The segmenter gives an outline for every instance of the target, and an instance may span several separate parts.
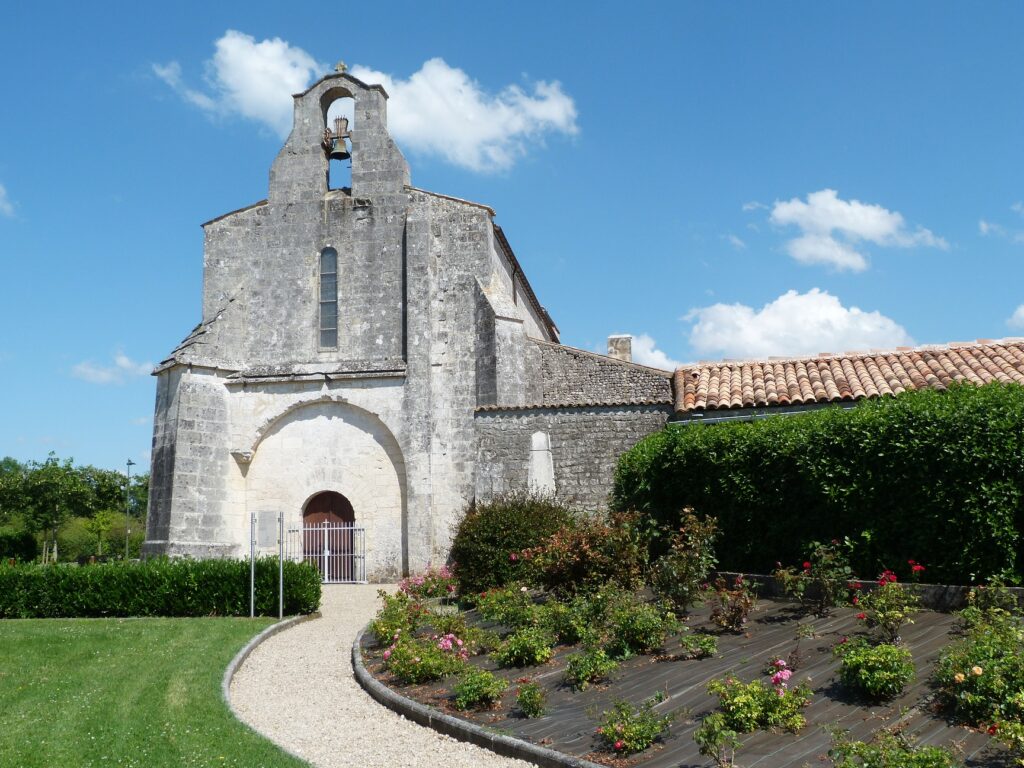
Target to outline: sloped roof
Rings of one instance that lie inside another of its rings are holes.
[[[759,361],[702,363],[680,367],[673,376],[676,413],[851,401],[927,388],[943,390],[955,382],[987,383],[994,381],[1024,383],[1024,339],[1016,338],[913,348],[904,347],[882,352],[824,354],[809,358],[771,359]]]

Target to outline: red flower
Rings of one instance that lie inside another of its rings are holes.
[[[859,597],[855,595],[852,599],[852,604],[854,605],[858,605],[859,603]]]
[[[918,564],[914,564],[912,567],[912,573],[918,573],[922,572],[926,570],[925,566]]]
[[[510,561],[514,562],[518,560],[518,556],[515,552],[511,553],[509,557]]]
[[[623,741],[621,740],[617,740],[614,744],[614,749],[617,750],[621,750],[623,749],[625,745]]]
[[[993,735],[997,733],[998,728],[998,724],[993,724],[988,727],[987,732],[989,735]]]
[[[862,612],[856,615],[857,620],[866,620],[866,613]]]
[[[811,565],[810,561],[805,561],[803,564],[803,569],[806,570],[810,570],[811,566]]]

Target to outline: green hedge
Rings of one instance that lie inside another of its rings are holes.
[[[113,617],[144,616],[249,616],[249,562],[240,560],[153,559],[141,562],[119,562],[81,566],[60,564],[47,566],[33,565],[0,566],[0,618]],[[306,564],[286,562],[284,570],[285,594],[284,609],[286,614],[310,613],[318,609],[321,593],[320,577],[316,569]],[[256,615],[276,615],[278,611],[278,566],[276,558],[257,559],[256,578]]]
[[[855,565],[862,577],[872,577],[883,565],[905,575],[909,557],[927,565],[925,581],[966,584],[998,574],[1020,582],[1024,563],[1020,550],[1024,539],[1024,387],[991,383],[983,387],[957,386],[945,392],[923,391],[863,402],[853,409],[830,408],[798,415],[747,422],[668,427],[642,441],[620,459],[612,501],[619,508],[646,511],[661,523],[675,526],[683,507],[692,506],[699,514],[716,517],[722,533],[716,545],[720,566],[730,570],[770,572],[778,561],[789,564],[802,562],[808,542],[850,536],[855,542]]]

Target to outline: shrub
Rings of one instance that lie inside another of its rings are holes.
[[[925,746],[915,747],[900,729],[885,729],[878,732],[870,742],[850,740],[848,735],[839,731],[832,731],[833,745],[828,754],[832,761],[834,768],[958,768],[962,765],[950,750],[935,746]]]
[[[391,596],[383,589],[377,591],[377,596],[382,602],[382,606],[370,624],[370,628],[378,645],[389,645],[400,635],[410,635],[416,630],[427,615],[426,609],[419,603],[415,601],[405,592],[398,592]]]
[[[899,695],[914,678],[915,670],[910,651],[900,646],[889,644],[872,645],[862,638],[836,645],[833,650],[834,656],[841,658],[840,679],[845,686],[874,700],[888,699]]]
[[[618,667],[618,663],[609,657],[605,650],[600,648],[587,648],[569,657],[565,672],[565,681],[576,690],[584,690],[591,684],[604,679]]]
[[[532,666],[545,663],[551,658],[554,640],[551,635],[541,628],[534,626],[528,626],[518,630],[505,639],[501,644],[490,656],[499,664],[504,667],[517,666],[515,667]]]
[[[1011,614],[1020,613],[1020,605],[1015,597],[999,579],[995,579],[987,585],[980,585],[970,590],[967,599],[967,606],[959,612],[960,621],[966,629],[993,621],[998,621],[1008,618]]]
[[[428,567],[426,571],[403,579],[398,584],[399,590],[415,598],[423,599],[448,597],[456,592],[456,581],[453,573],[446,565],[439,568]]]
[[[741,745],[737,732],[727,726],[724,714],[717,712],[706,717],[699,728],[694,733],[693,737],[698,746],[701,755],[711,758],[717,768],[729,768],[735,765],[735,754]]]
[[[457,709],[463,710],[473,707],[493,707],[500,699],[507,686],[506,682],[489,671],[471,668],[461,675],[453,690],[455,694],[455,705]]]
[[[698,659],[712,656],[717,653],[717,641],[715,637],[705,634],[688,634],[680,637],[680,644],[683,655],[691,659]]]
[[[756,604],[756,595],[755,588],[740,575],[734,579],[731,589],[723,577],[718,577],[714,583],[714,589],[710,598],[712,609],[710,617],[711,621],[717,625],[735,632],[741,631],[746,623],[750,612]]]
[[[516,690],[516,699],[517,705],[525,718],[536,718],[542,716],[546,710],[546,693],[538,683],[524,679]]]
[[[38,554],[38,546],[34,536],[25,529],[12,526],[0,526],[0,561],[11,559],[28,562],[34,560]]]
[[[654,707],[664,701],[666,697],[662,692],[636,707],[625,701],[620,700],[613,703],[612,708],[602,713],[603,721],[597,732],[606,747],[617,753],[630,754],[642,751],[647,748],[668,731],[669,726],[674,718],[674,714],[660,716],[654,713]]]
[[[610,516],[584,515],[576,518],[534,547],[523,551],[521,557],[534,583],[556,594],[571,594],[591,592],[611,582],[625,588],[634,588],[640,584],[647,560],[648,544],[645,524],[636,513],[618,513]]]
[[[670,529],[678,525],[680,509],[691,506],[700,516],[716,518],[721,534],[715,547],[721,568],[768,573],[776,560],[799,563],[809,543],[851,536],[855,544],[852,563],[855,571],[874,573],[885,563],[902,563],[906,552],[930,553],[929,578],[940,583],[970,583],[977,578],[999,575],[1018,580],[1024,578],[1021,556],[1024,525],[1024,386],[996,384],[952,386],[948,391],[921,391],[865,401],[850,409],[826,408],[796,416],[711,425],[671,425],[639,442],[620,459],[612,499],[616,508],[640,510]]]
[[[707,687],[708,692],[718,696],[725,727],[741,733],[747,733],[755,730],[779,727],[795,732],[804,726],[806,722],[801,710],[810,700],[811,691],[804,683],[791,690],[786,687],[787,676],[779,675],[779,682],[772,685],[756,680],[745,684],[731,677],[723,680],[712,680]]]
[[[1024,627],[1019,617],[996,609],[968,629],[964,637],[947,646],[942,652],[933,674],[933,680],[938,688],[942,699],[956,717],[972,725],[1005,720],[1020,722],[1024,721],[1024,655],[1020,650],[1024,645]]]
[[[570,522],[573,514],[567,507],[549,498],[522,494],[512,494],[484,503],[471,503],[455,529],[450,553],[460,594],[478,593],[494,587],[500,587],[521,577],[518,555],[522,550],[533,547]]]
[[[570,644],[578,643],[587,634],[588,626],[580,609],[584,602],[580,601],[569,604],[550,598],[545,604],[539,606],[538,623],[552,635],[559,643]]]
[[[434,629],[438,636],[455,635],[464,641],[464,648],[471,656],[489,652],[500,645],[500,638],[495,632],[473,625],[468,625],[464,614],[460,613],[442,614],[430,612],[424,615],[424,622]]]
[[[1024,723],[1019,722],[1003,721],[989,727],[988,732],[993,734],[1011,751],[1017,766],[1024,766]]]
[[[114,562],[81,567],[76,565],[22,565],[0,569],[0,618],[116,617],[139,616],[249,616],[249,562],[238,560],[153,559],[141,562]],[[321,588],[320,576],[313,566],[302,563],[284,562],[285,614],[310,613],[319,607]],[[278,564],[276,558],[258,558],[256,565],[256,614],[275,616],[278,611]]]
[[[702,520],[695,515],[691,509],[683,509],[679,528],[670,541],[669,551],[655,562],[651,576],[651,586],[659,597],[669,602],[678,610],[684,612],[697,600],[702,584],[706,582],[709,574],[716,564],[713,546],[717,533],[717,526],[714,518]]]
[[[843,604],[853,575],[848,559],[853,546],[848,537],[842,540],[834,539],[828,543],[812,542],[801,570],[779,567],[773,574],[785,593],[797,599],[805,606],[812,600],[817,614],[822,616],[827,615],[830,609]]]
[[[383,655],[384,667],[401,682],[405,684],[417,684],[440,679],[460,672],[466,668],[467,652],[449,637],[418,638],[400,635],[397,640],[385,650]]]
[[[919,611],[919,599],[892,579],[888,578],[887,573],[881,575],[879,586],[859,599],[859,606],[862,610],[860,615],[869,627],[876,630],[884,643],[895,643],[899,641],[901,628],[905,624],[913,624],[911,617]]]
[[[506,587],[489,590],[480,594],[476,599],[477,610],[484,619],[502,624],[510,628],[518,628],[535,624],[540,613],[526,587],[513,582]]]
[[[680,626],[674,614],[649,604],[639,603],[634,600],[621,602],[613,607],[608,618],[608,629],[610,636],[606,647],[611,656],[618,658],[627,658],[637,654],[641,654],[663,647],[667,634],[678,632]]]

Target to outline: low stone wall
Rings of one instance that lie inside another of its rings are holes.
[[[671,414],[671,404],[657,405],[607,405],[485,410],[476,413],[477,453],[476,498],[484,501],[502,493],[530,489],[531,454],[538,443],[549,444],[555,497],[587,511],[595,511],[606,507],[619,457],[642,438],[662,428]],[[536,433],[546,434],[546,440],[534,441]]]

